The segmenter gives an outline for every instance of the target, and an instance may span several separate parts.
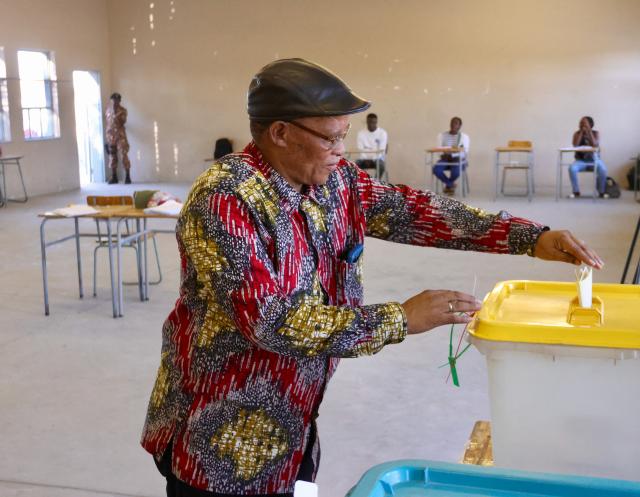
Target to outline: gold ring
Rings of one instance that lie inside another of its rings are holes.
[[[449,300],[451,301],[448,301],[449,311],[449,313],[453,313],[455,312],[454,310],[453,301]]]

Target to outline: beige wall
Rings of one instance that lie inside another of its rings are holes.
[[[24,154],[26,179],[30,194],[69,189],[78,185],[71,73],[75,68],[101,71],[104,104],[110,91],[120,91],[129,110],[129,131],[134,180],[191,181],[202,169],[202,159],[209,156],[215,137],[230,136],[238,148],[249,139],[245,109],[245,90],[254,71],[276,57],[302,56],[326,65],[345,78],[356,91],[370,100],[391,140],[390,164],[392,181],[424,186],[423,149],[432,144],[452,115],[460,115],[471,138],[471,183],[475,189],[491,188],[493,148],[511,138],[533,139],[537,152],[537,183],[542,187],[554,184],[556,149],[567,144],[581,114],[591,113],[602,135],[603,157],[614,176],[620,178],[638,149],[640,121],[640,37],[637,32],[640,4],[637,0],[588,1],[580,0],[526,2],[522,1],[426,0],[343,2],[216,0],[157,0],[153,2],[137,0],[0,0],[0,45],[5,46],[12,115],[12,143],[3,145],[6,154]],[[58,69],[62,139],[26,144],[22,138],[16,55],[17,48],[39,48],[55,51]],[[354,128],[364,126],[364,115],[354,116]],[[149,14],[154,14],[154,30],[150,29]]]
[[[355,2],[288,0],[258,2],[245,0],[156,0],[151,10],[149,1],[109,0],[109,20],[114,90],[122,92],[130,115],[129,131],[136,179],[192,180],[202,168],[202,159],[210,156],[214,137],[229,135],[238,147],[249,139],[244,96],[253,72],[276,57],[300,56],[322,63],[341,75],[358,93],[374,102],[372,109],[390,134],[392,181],[424,185],[422,149],[434,143],[436,134],[446,128],[451,115],[460,115],[471,138],[471,184],[477,188],[491,187],[493,148],[511,139],[532,139],[537,151],[537,184],[550,187],[555,183],[556,148],[567,145],[581,115],[592,114],[602,135],[603,159],[618,178],[640,149],[640,41],[638,30],[640,3],[636,0],[571,0],[513,1],[370,0]],[[354,127],[364,126],[364,115],[354,117]],[[154,14],[154,30],[149,26],[149,13]],[[153,122],[157,124],[157,160]],[[132,37],[136,38],[136,55],[132,49]],[[170,21],[172,4],[176,11]]]
[[[107,11],[106,0],[0,0],[0,46],[4,46],[7,69],[12,141],[2,145],[4,155],[25,155],[22,162],[25,181],[29,195],[72,189],[79,187],[79,170],[76,144],[72,76],[72,70],[93,70],[101,72],[104,92],[105,82],[109,82]],[[20,49],[30,49],[54,51],[57,70],[61,139],[25,142],[23,137],[17,57],[16,51]],[[16,194],[14,171],[9,169],[8,179],[12,182],[9,193]]]

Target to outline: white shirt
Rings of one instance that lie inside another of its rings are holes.
[[[361,153],[359,159],[364,160],[373,160],[380,159],[384,160],[388,137],[387,136],[387,132],[378,126],[375,131],[371,132],[366,128],[358,132],[357,139],[357,148],[362,151],[371,150],[371,151],[380,150],[381,152],[377,154],[375,153]]]
[[[438,147],[464,147],[462,154],[463,159],[466,159],[469,150],[470,142],[469,136],[464,133],[460,132],[455,135],[453,135],[448,131],[439,134],[437,139]],[[454,152],[451,156],[457,158],[459,154]]]

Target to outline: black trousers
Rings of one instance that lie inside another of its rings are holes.
[[[358,166],[362,169],[377,169],[376,162],[375,160],[367,159],[359,159],[355,161]],[[381,178],[385,172],[385,160],[379,160],[379,170]]]
[[[172,451],[172,443],[170,443],[164,453],[160,461],[154,460],[159,471],[167,479],[166,491],[167,497],[293,497],[293,493],[269,494],[252,495],[242,494],[223,494],[197,489],[188,485],[176,478],[172,471],[171,457]],[[303,456],[302,462],[298,473],[297,480],[312,482],[315,469],[312,456],[313,447],[317,434],[315,421],[313,422],[310,433],[308,445]]]

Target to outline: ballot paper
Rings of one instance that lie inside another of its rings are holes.
[[[579,306],[585,308],[592,308],[592,268],[583,264],[580,268],[576,269],[576,274]]]
[[[160,205],[152,207],[145,208],[144,212],[148,214],[174,215],[174,216],[179,214],[183,206],[183,204],[174,200],[168,200]]]
[[[294,497],[318,497],[318,486],[314,483],[303,481],[296,481],[294,489]]]
[[[86,215],[91,214],[98,212],[95,208],[86,204],[72,204],[67,207],[57,209],[53,211],[52,210],[53,214],[65,217],[74,217]]]

